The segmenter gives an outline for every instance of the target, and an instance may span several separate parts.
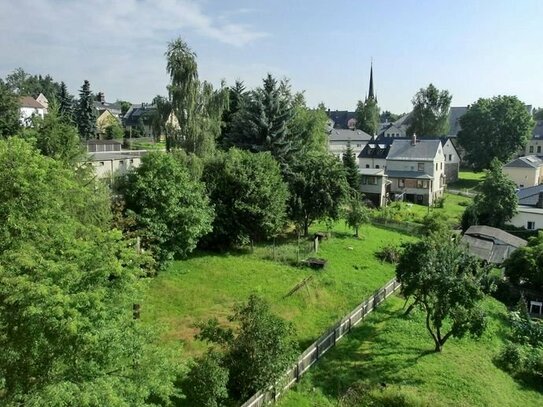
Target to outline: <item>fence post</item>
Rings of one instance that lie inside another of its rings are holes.
[[[317,342],[316,347],[316,360],[319,360],[319,345]]]
[[[352,327],[352,324],[351,315],[349,315],[348,322],[348,332],[350,332]]]
[[[336,341],[336,336],[337,338],[336,330],[337,332],[337,328],[338,327],[334,328],[333,333],[333,343],[335,347]]]

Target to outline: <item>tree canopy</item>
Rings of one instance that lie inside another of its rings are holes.
[[[272,237],[278,233],[284,225],[286,218],[286,201],[288,193],[287,187],[282,179],[279,166],[269,152],[253,153],[233,148],[206,163],[203,173],[203,180],[206,185],[211,202],[215,209],[216,215],[213,225],[213,231],[208,239],[213,245],[224,246],[235,244],[242,244]]]
[[[370,135],[376,135],[379,127],[379,108],[377,102],[374,98],[368,98],[365,102],[359,101],[358,102],[356,110],[357,128],[358,128]]]
[[[467,111],[460,119],[461,130],[458,135],[458,142],[466,152],[465,159],[472,167],[479,170],[489,168],[491,161],[495,158],[504,163],[511,159],[516,153],[524,148],[531,137],[534,121],[523,103],[516,96],[498,96],[490,99],[481,98],[469,107]]]
[[[342,162],[345,170],[347,182],[350,188],[353,193],[358,193],[360,190],[360,183],[361,181],[357,159],[351,146],[350,140],[349,140],[345,151],[342,156]]]
[[[88,140],[96,138],[96,112],[94,106],[94,100],[90,88],[90,84],[88,80],[85,80],[80,90],[78,103],[76,111],[76,123],[82,140]]]
[[[153,343],[153,333],[140,325],[132,316],[132,304],[140,298],[141,262],[145,260],[136,253],[117,231],[109,231],[109,199],[100,185],[87,178],[82,179],[73,170],[50,158],[44,156],[23,140],[16,137],[0,143],[0,273],[0,404],[13,407],[22,405],[45,406],[77,405],[86,407],[111,406],[155,405],[150,400],[167,404],[174,391],[177,368],[170,363],[171,359]]]
[[[522,283],[539,290],[543,289],[543,232],[540,231],[537,237],[533,237],[529,239],[527,246],[516,249],[504,263],[505,274],[513,284],[518,285]]]
[[[200,238],[210,232],[214,214],[204,190],[204,185],[198,181],[193,180],[185,166],[171,154],[159,152],[152,152],[142,158],[141,166],[120,180],[118,187],[125,200],[125,210],[128,215],[134,215],[141,238],[143,247],[151,249],[156,259],[162,263],[177,257],[184,257],[195,248]]]
[[[462,227],[465,231],[470,225],[486,225],[501,228],[517,213],[518,198],[516,192],[516,184],[503,173],[501,164],[496,158],[491,162],[485,178],[479,185],[479,192],[475,197],[473,201],[466,209],[462,218]]]
[[[289,177],[288,181],[290,192],[288,208],[290,219],[294,221],[303,233],[307,235],[309,227],[315,220],[328,218],[335,220],[339,218],[341,206],[349,190],[343,166],[335,157],[327,153],[310,153],[298,158],[292,169],[292,173]]]
[[[426,327],[434,342],[435,351],[441,351],[446,341],[451,337],[460,338],[469,333],[475,336],[480,336],[485,328],[484,315],[477,304],[484,297],[483,288],[480,280],[483,275],[479,260],[467,253],[466,249],[448,237],[439,239],[433,238],[426,238],[420,241],[405,244],[404,249],[396,269],[396,277],[402,284],[402,292],[405,296],[414,300],[416,305],[426,314]]]
[[[61,90],[61,84],[57,82],[49,75],[33,75],[26,72],[21,68],[17,68],[13,72],[6,76],[6,82],[9,88],[18,95],[23,96],[31,96],[35,98],[41,93],[47,98],[50,103],[57,101]]]
[[[0,139],[10,137],[16,135],[20,127],[19,114],[19,103],[17,97],[9,87],[9,86],[0,79]]]
[[[411,122],[407,131],[408,135],[416,134],[420,136],[441,136],[447,134],[448,130],[448,117],[449,109],[452,97],[447,90],[439,90],[432,83],[426,88],[421,88],[415,95],[412,100],[413,108],[411,115]]]

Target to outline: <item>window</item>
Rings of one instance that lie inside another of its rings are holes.
[[[357,147],[361,147],[363,145],[359,144],[356,144]]]
[[[529,146],[529,153],[533,153],[534,151],[534,146]]]
[[[367,183],[369,184],[367,185],[377,185],[377,178],[375,177],[368,177]]]
[[[365,168],[370,168],[370,165],[368,164],[366,164]]]
[[[437,172],[438,168],[438,163],[436,163],[436,168],[435,168]]]
[[[424,170],[424,163],[418,163],[418,170],[419,172],[423,172]]]
[[[452,161],[452,154],[449,154],[449,161]]]
[[[401,189],[402,188],[405,186],[405,179],[398,179],[398,185]]]
[[[428,181],[424,180],[417,180],[417,188],[422,188],[420,189],[424,188],[424,189],[428,188]]]
[[[440,168],[442,171],[443,167],[443,162],[441,162],[440,164]]]
[[[537,153],[541,153],[541,146],[537,146]]]
[[[527,229],[530,230],[535,230],[535,222],[533,221],[528,221],[527,224]]]
[[[124,165],[124,161],[122,159],[120,162],[119,160],[119,165],[122,165],[120,166]]]
[[[381,167],[379,165],[375,165],[375,168],[378,169]]]
[[[105,163],[104,162],[100,162],[100,165],[103,166],[104,166]]]

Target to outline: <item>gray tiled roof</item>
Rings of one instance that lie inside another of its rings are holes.
[[[536,206],[539,199],[539,194],[543,192],[543,185],[538,185],[532,187],[522,188],[517,191],[517,196],[519,201],[519,205]]]
[[[329,141],[346,141],[350,140],[351,142],[356,141],[362,141],[367,142],[373,137],[361,130],[337,129],[332,129],[329,135]]]
[[[402,171],[388,170],[388,168],[385,172],[388,177],[391,178],[400,178],[415,179],[419,179],[432,180],[433,178],[432,176],[423,172],[415,171]]]
[[[390,148],[387,159],[394,160],[419,161],[431,161],[434,159],[441,144],[441,140],[419,140],[413,145],[411,140],[395,139]]]
[[[526,156],[520,157],[511,161],[504,165],[504,167],[513,168],[537,168],[543,165],[543,160],[534,155],[529,155],[531,156]]]
[[[348,129],[348,122],[352,119],[356,119],[356,112],[343,111],[339,111],[327,111],[328,117],[333,120],[335,128],[342,129]]]
[[[493,241],[495,245],[496,244],[507,244],[515,248],[522,247],[526,245],[527,241],[504,231],[500,229],[484,225],[474,225],[467,229],[464,234],[467,235]]]

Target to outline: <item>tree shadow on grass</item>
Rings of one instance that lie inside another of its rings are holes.
[[[401,311],[383,307],[376,311],[379,315],[378,320],[365,321],[353,330],[345,340],[332,350],[320,361],[311,375],[313,386],[320,388],[323,393],[333,398],[339,398],[350,387],[356,382],[362,380],[374,383],[381,383],[394,384],[397,380],[397,373],[416,364],[420,358],[433,353],[433,351],[414,346],[404,346],[392,336],[383,334],[378,325],[392,323],[401,316]],[[420,385],[422,380],[412,378],[407,383],[404,377],[402,384]]]

